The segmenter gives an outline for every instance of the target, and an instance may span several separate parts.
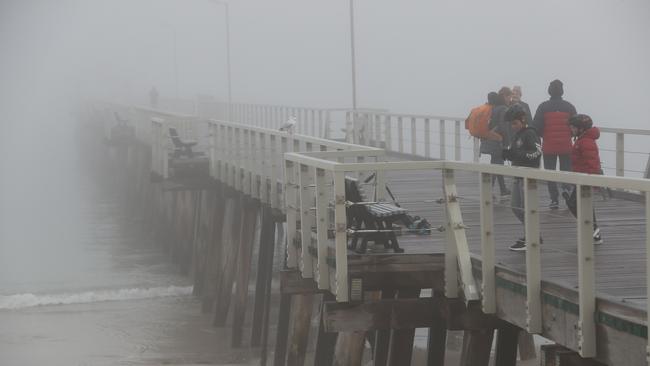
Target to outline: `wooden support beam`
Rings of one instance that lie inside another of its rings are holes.
[[[439,303],[437,303],[436,308],[432,309],[433,315],[433,324],[429,327],[427,344],[427,366],[443,366],[444,364],[446,347],[447,325],[446,320],[442,317]],[[440,292],[434,292],[434,297],[440,297],[444,294]]]
[[[517,362],[517,354],[518,336],[520,332],[520,328],[513,326],[506,326],[497,330],[496,349],[496,358],[495,365],[504,366],[516,366]]]
[[[207,240],[207,253],[204,259],[205,260],[202,284],[202,312],[206,313],[213,310],[216,293],[219,267],[223,241],[222,238],[224,225],[224,221],[230,221],[225,218],[231,216],[232,205],[228,205],[228,201],[224,196],[221,189],[216,192],[216,196],[214,206],[214,215],[208,227],[211,228],[209,237]]]
[[[292,306],[294,309],[292,319],[292,327],[289,340],[289,346],[287,358],[287,366],[300,366],[304,365],[309,334],[309,330],[311,325],[311,319],[313,304],[313,295],[309,294],[305,295],[296,295],[292,298],[294,302]]]
[[[274,366],[284,366],[286,359],[289,330],[289,325],[291,309],[291,302],[292,295],[288,295],[282,294],[280,300],[278,323],[276,335],[275,351],[274,356]]]
[[[381,329],[376,331],[375,336],[373,348],[373,356],[374,366],[385,366],[387,363],[390,344],[391,332],[389,329]],[[381,293],[381,297],[383,300],[394,299],[396,294],[396,291],[388,289],[390,290],[383,290]]]
[[[324,308],[326,330],[332,332],[345,332],[390,329],[404,329],[426,327],[431,326],[433,317],[431,309],[434,305],[434,300],[430,298],[419,298],[417,299],[399,299],[374,301],[356,304],[346,303],[326,302]]]
[[[310,294],[323,293],[324,291],[318,289],[316,282],[314,282],[313,278],[303,278],[298,270],[284,270],[280,272],[280,292],[283,294]]]
[[[238,248],[243,228],[244,217],[244,210],[242,210],[242,198],[240,194],[238,198],[234,199],[232,223],[230,230],[223,232],[224,254],[222,257],[218,281],[214,323],[215,326],[225,326],[231,301],[232,289],[234,280],[235,268],[239,251]]]
[[[413,345],[415,330],[416,326],[411,328],[399,329],[395,329],[391,331],[391,335],[388,358],[388,366],[397,366],[410,365],[412,356]],[[397,295],[399,299],[411,299],[418,298],[420,290],[400,290]],[[401,317],[401,314],[394,314],[397,318]]]
[[[464,331],[463,344],[461,352],[461,357],[460,366],[488,366],[490,359],[490,355],[492,346],[494,331],[493,329],[484,329],[482,330],[468,330]]]
[[[540,346],[540,366],[602,366],[604,365],[592,359],[583,358],[577,353],[557,344],[550,344]]]
[[[269,240],[267,260],[264,267],[257,270],[262,273],[262,276],[267,275],[263,278],[265,283],[264,287],[263,306],[262,329],[262,334],[260,356],[261,359],[260,366],[266,366],[267,354],[267,349],[269,328],[271,301],[272,283],[273,260],[275,244],[275,231],[276,227],[271,210],[266,210],[265,212],[268,216],[264,224],[269,226],[268,236]],[[254,336],[251,340],[255,340]]]
[[[533,335],[525,331],[520,331],[518,338],[518,344],[519,356],[520,360],[530,360],[536,358],[536,348]]]
[[[245,204],[244,210],[245,210],[244,218],[238,256],[236,290],[235,303],[236,305],[233,310],[233,319],[231,343],[232,347],[237,347],[241,346],[243,334],[243,330],[248,300],[248,292],[251,267],[251,259],[257,226],[258,212],[259,206],[252,200]]]
[[[321,303],[319,316],[320,318],[314,360],[314,366],[332,366],[336,342],[338,334],[334,333],[326,332],[323,317],[323,305],[325,301],[335,301],[335,297],[329,293],[324,293]]]
[[[364,331],[357,331],[355,332],[345,332],[339,333],[336,344],[335,349],[334,361],[333,366],[361,366],[366,332]]]
[[[261,222],[259,242],[258,259],[256,284],[251,335],[251,346],[259,346],[262,338],[262,333],[265,305],[267,301],[266,295],[267,291],[267,286],[271,286],[269,281],[272,276],[272,270],[275,241],[275,224],[272,217],[271,208],[266,205],[261,208]]]

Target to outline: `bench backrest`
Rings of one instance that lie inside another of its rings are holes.
[[[184,145],[180,138],[176,129],[172,127],[170,127],[169,130],[169,134],[172,141],[174,145],[178,148],[182,148]]]
[[[359,188],[357,179],[350,177],[345,177],[345,189],[346,199],[351,202],[355,202],[355,203],[363,201],[363,197]]]

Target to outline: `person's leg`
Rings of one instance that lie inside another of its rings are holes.
[[[557,182],[549,181],[548,180],[547,185],[551,202],[551,208],[558,208],[557,205],[559,194],[557,186]],[[552,154],[543,154],[544,165],[544,169],[554,171],[556,170],[558,155]]]
[[[494,184],[495,177],[498,180],[500,189],[501,195],[505,195],[509,194],[507,186],[505,185],[505,181],[504,176],[500,175],[493,175],[492,182]],[[500,165],[504,165],[504,161],[501,155],[502,154],[493,153],[491,156],[490,164]]]
[[[511,195],[511,203],[512,211],[519,221],[523,224],[525,223],[524,201],[523,188],[523,179],[514,177],[513,180]],[[525,240],[525,235],[524,237],[517,239],[515,243],[509,247],[510,250],[517,251],[522,251],[526,249]]]
[[[566,154],[564,155],[560,155],[558,156],[559,160],[559,167],[560,171],[571,171],[571,158],[570,154]],[[570,191],[572,187],[570,184],[564,183],[562,185],[562,189],[566,191]]]
[[[513,178],[512,190],[511,195],[511,205],[513,213],[522,224],[525,222],[524,202],[523,189],[523,178]]]
[[[565,195],[566,204],[570,211],[574,217],[577,217],[577,187],[573,186],[573,188],[570,195],[569,194]]]

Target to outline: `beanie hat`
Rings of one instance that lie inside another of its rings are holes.
[[[564,92],[563,88],[563,84],[560,80],[556,79],[549,84],[548,90],[548,94],[552,97],[560,97],[562,96]]]
[[[495,92],[490,92],[487,97],[488,104],[493,105],[498,105],[499,103],[499,95]]]

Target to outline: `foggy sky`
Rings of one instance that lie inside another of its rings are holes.
[[[359,107],[386,107],[395,112],[412,112],[464,116],[469,107],[482,101],[488,91],[515,84],[523,85],[524,97],[534,108],[547,97],[546,90],[549,81],[558,77],[565,82],[565,96],[582,112],[592,114],[596,120],[637,128],[645,127],[644,105],[650,98],[650,3],[644,0],[514,1],[433,1],[355,0],[357,74]],[[173,36],[176,32],[180,97],[190,98],[198,94],[211,94],[225,100],[226,86],[224,6],[206,0],[72,1],[29,1],[3,0],[0,4],[0,41],[2,53],[2,92],[48,99],[55,95],[93,95],[144,101],[149,88],[155,84],[163,95],[175,96]],[[282,0],[230,0],[233,96],[234,101],[314,106],[347,107],[351,105],[348,1]]]

